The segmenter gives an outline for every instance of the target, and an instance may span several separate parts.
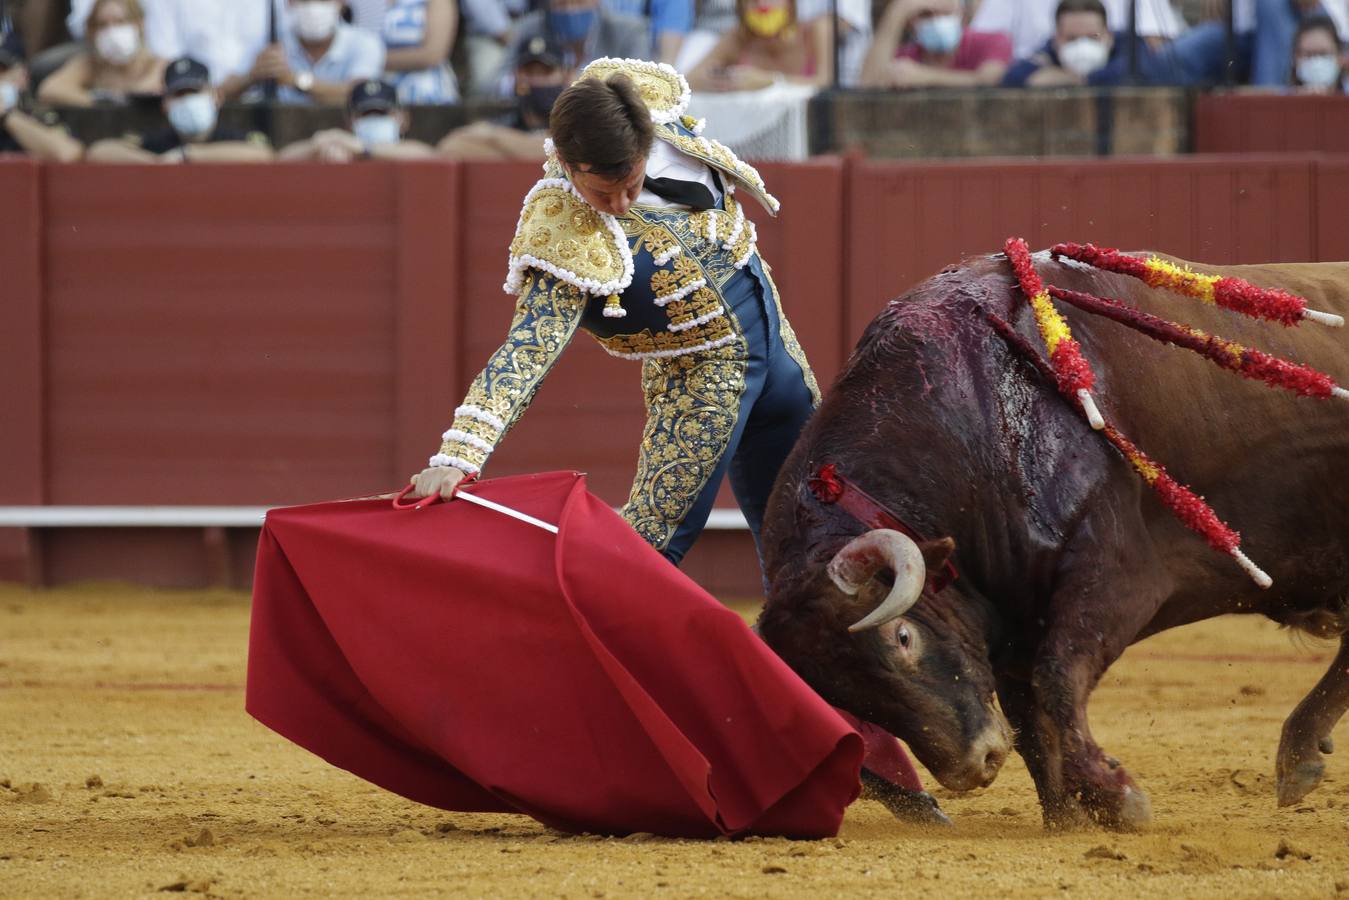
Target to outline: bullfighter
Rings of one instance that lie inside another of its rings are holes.
[[[815,378],[786,318],[768,267],[757,251],[755,226],[746,216],[739,196],[748,196],[774,215],[779,206],[756,170],[723,145],[700,134],[702,124],[685,114],[690,92],[684,78],[666,64],[607,58],[590,63],[554,105],[544,177],[527,193],[511,249],[505,290],[519,298],[507,338],[474,381],[427,468],[412,478],[415,496],[451,496],[457,483],[480,472],[493,450],[523,412],[578,328],[586,329],[613,356],[640,361],[647,414],[632,491],[621,513],[640,535],[677,565],[703,529],[726,473],[756,541],[773,481],[820,397]]]

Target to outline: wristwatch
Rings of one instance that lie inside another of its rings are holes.
[[[305,71],[295,75],[294,80],[294,86],[301,92],[307,93],[313,88],[314,78],[312,72]]]

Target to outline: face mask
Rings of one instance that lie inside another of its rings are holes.
[[[106,26],[95,35],[94,44],[97,54],[108,63],[118,66],[125,65],[136,55],[140,45],[139,33],[135,25],[128,23]]]
[[[331,37],[336,29],[341,13],[339,4],[333,0],[308,0],[292,4],[290,10],[296,34],[302,40],[310,42],[321,42]]]
[[[564,85],[543,85],[530,87],[519,99],[521,110],[546,121],[556,100],[564,89]]]
[[[597,12],[594,8],[568,11],[554,11],[549,13],[549,22],[552,33],[559,41],[566,43],[574,43],[582,40],[591,32],[597,17]]]
[[[353,123],[353,132],[367,150],[376,145],[398,144],[400,137],[400,127],[397,119],[389,115],[368,115],[357,119]]]
[[[1104,66],[1109,59],[1109,51],[1103,41],[1088,37],[1081,37],[1064,44],[1058,51],[1058,57],[1064,68],[1084,78]]]
[[[767,38],[775,37],[786,29],[790,23],[790,11],[785,7],[748,7],[743,14],[743,20],[746,28],[754,35]]]
[[[963,33],[962,19],[957,15],[932,16],[917,23],[915,35],[917,42],[931,54],[944,54],[954,52],[960,44]]]
[[[19,96],[19,92],[17,88],[13,83],[7,82],[0,82],[0,114],[14,108],[18,105]]]
[[[1299,59],[1296,64],[1296,74],[1300,83],[1307,86],[1324,88],[1335,85],[1340,75],[1340,63],[1337,57],[1330,55],[1318,55]]]
[[[172,127],[183,139],[196,140],[208,136],[215,128],[217,117],[217,109],[213,99],[208,93],[192,93],[170,101],[167,110],[167,116]]]

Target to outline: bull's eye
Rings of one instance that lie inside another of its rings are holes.
[[[907,626],[901,626],[897,631],[896,638],[901,647],[907,649],[911,643],[911,636]]]

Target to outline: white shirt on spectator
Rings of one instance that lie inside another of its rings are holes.
[[[215,84],[230,76],[247,72],[256,57],[268,44],[270,20],[267,0],[142,0],[141,5],[145,14],[145,42],[148,50],[169,61],[183,56],[191,56],[207,66]],[[94,0],[72,0],[72,8],[66,24],[73,35],[81,39]],[[284,0],[274,0],[277,35],[289,32],[289,25]]]
[[[656,139],[647,160],[645,175],[654,178],[671,178],[703,184],[710,190],[715,201],[720,202],[722,193],[710,168],[705,164],[680,152],[663,140]],[[681,206],[658,196],[644,189],[636,200],[638,204],[657,207],[672,207]]]
[[[1040,50],[1055,32],[1055,15],[1060,0],[983,0],[970,26],[972,30],[1004,32],[1012,36],[1014,56],[1019,59],[1028,58]],[[1169,0],[1137,0],[1138,34],[1147,37],[1176,38],[1185,28],[1185,24]],[[1117,33],[1129,28],[1131,0],[1103,0],[1109,28]]]
[[[311,61],[298,39],[290,29],[285,30],[282,39],[290,68],[294,73],[310,72],[316,81],[336,83],[350,83],[360,80],[380,78],[383,72],[386,50],[382,39],[370,32],[339,22],[328,50],[316,61]],[[278,98],[286,103],[310,103],[312,98],[297,89],[281,86]]]

